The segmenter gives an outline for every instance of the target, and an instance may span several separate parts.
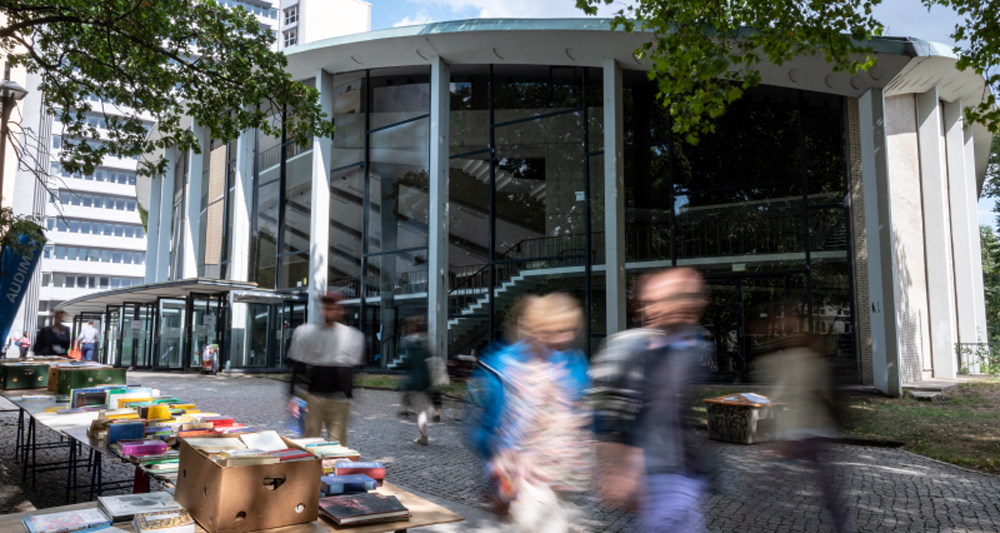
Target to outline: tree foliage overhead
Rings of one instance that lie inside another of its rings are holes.
[[[714,131],[714,119],[723,114],[729,105],[741,97],[745,89],[758,85],[761,80],[759,65],[766,62],[781,65],[799,55],[821,54],[834,71],[854,73],[874,67],[875,57],[869,40],[882,34],[883,24],[873,17],[872,10],[882,0],[752,0],[730,1],[702,0],[634,0],[615,14],[613,28],[650,32],[653,37],[637,51],[637,56],[649,59],[652,64],[649,77],[658,81],[660,94],[673,119],[673,130],[695,143],[700,135]],[[969,44],[955,48],[959,69],[970,68],[987,79],[983,103],[966,108],[967,119],[985,124],[995,133],[1000,131],[1000,111],[995,109],[1000,80],[996,67],[1000,61],[1000,0],[921,0],[925,6],[940,5],[952,8],[965,18],[950,35],[955,41]],[[577,6],[588,14],[596,15],[598,5],[614,3],[618,0],[577,0]]]
[[[331,135],[333,123],[320,111],[318,91],[290,79],[285,56],[270,49],[276,36],[243,7],[228,9],[213,0],[0,0],[0,11],[8,20],[0,32],[0,47],[14,66],[20,65],[41,77],[40,89],[49,108],[62,124],[64,142],[63,167],[70,172],[90,173],[106,156],[133,157],[169,146],[200,152],[199,141],[190,129],[181,127],[181,116],[190,115],[214,138],[232,139],[248,128],[259,128],[269,135],[280,136],[280,127],[266,120],[270,108],[285,109],[301,119],[290,123],[286,135],[301,145],[311,142],[313,135]],[[139,172],[148,176],[165,171],[165,160],[143,163]],[[160,135],[154,140],[147,139],[148,122],[142,119],[143,112],[153,116]],[[89,115],[103,115],[107,125],[104,134],[87,121]]]

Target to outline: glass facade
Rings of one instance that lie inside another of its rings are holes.
[[[229,238],[231,225],[226,223],[232,217],[229,213],[233,208],[236,166],[236,141],[227,142],[211,139],[206,142],[200,202],[200,232],[198,259],[198,276],[208,278],[227,279],[229,272]]]

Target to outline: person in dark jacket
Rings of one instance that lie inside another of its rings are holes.
[[[414,442],[421,445],[427,445],[427,413],[433,404],[435,422],[440,420],[439,409],[441,394],[433,389],[432,377],[428,362],[431,357],[427,335],[427,325],[425,316],[415,316],[407,318],[404,322],[407,333],[400,345],[400,354],[407,363],[408,376],[401,386],[403,410],[400,414],[407,417],[411,408],[417,415],[420,435]]]
[[[54,313],[52,325],[41,329],[36,336],[35,344],[33,350],[35,355],[52,356],[66,356],[70,348],[71,344],[69,330],[63,326],[64,312],[60,310]]]

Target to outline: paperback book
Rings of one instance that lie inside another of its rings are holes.
[[[178,510],[150,512],[135,515],[132,521],[132,525],[135,533],[194,533],[194,521],[188,512],[182,508]]]
[[[111,519],[97,509],[84,509],[79,510],[32,516],[24,519],[23,524],[28,533],[65,533],[113,525]]]
[[[144,494],[134,494],[100,497],[98,499],[100,509],[115,521],[131,520],[136,514],[158,511],[170,511],[183,509],[174,499],[171,494],[164,492],[153,492]]]

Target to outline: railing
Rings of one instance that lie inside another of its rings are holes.
[[[975,374],[996,375],[1000,374],[1000,346],[983,343],[956,343],[956,351],[958,359],[960,374]]]

